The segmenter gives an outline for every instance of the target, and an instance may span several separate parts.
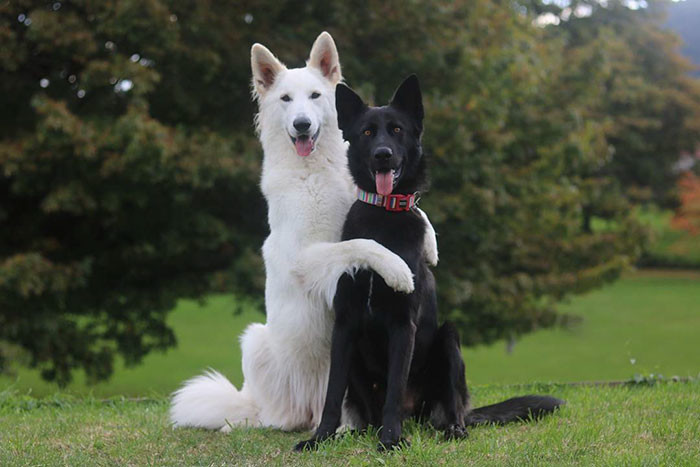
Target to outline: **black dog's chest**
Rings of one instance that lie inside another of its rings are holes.
[[[362,309],[357,311],[361,314],[358,346],[363,364],[368,371],[381,381],[386,372],[388,361],[388,331],[391,325],[391,315],[397,308],[404,309],[406,305],[405,300],[384,284],[379,275],[371,271],[362,271],[356,278],[355,287],[353,292],[362,302]]]
[[[415,262],[417,254],[422,254],[425,231],[425,224],[423,218],[415,210],[398,212],[387,211],[383,208],[356,201],[349,211],[343,230],[342,241],[357,238],[363,238],[372,239],[398,255],[411,267],[411,262]]]
[[[421,293],[420,288],[411,294],[399,293],[390,288],[375,271],[359,271],[355,276],[351,293],[361,306],[361,327],[359,347],[363,362],[369,372],[382,380],[381,375],[385,375],[388,358],[388,331],[392,326],[392,322],[400,315],[417,323],[420,319],[420,300],[416,295]],[[424,275],[425,262],[423,256],[423,245],[425,233],[425,223],[419,213],[413,211],[401,212],[392,212],[358,201],[351,208],[344,227],[343,240],[358,238],[373,239],[402,258],[407,264],[414,274],[418,285],[422,282],[417,279]]]
[[[411,374],[424,368],[429,347],[436,328],[435,310],[425,310],[422,298],[426,292],[421,289],[411,294],[405,294],[396,292],[386,285],[378,274],[372,271],[360,271],[354,278],[351,293],[361,305],[353,310],[359,317],[359,330],[357,344],[358,362],[364,370],[367,380],[380,388],[378,394],[383,394],[381,389],[386,383],[389,361],[389,345],[391,329],[397,324],[397,320],[409,319],[417,325],[416,342],[411,358]]]

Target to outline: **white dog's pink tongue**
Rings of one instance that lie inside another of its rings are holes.
[[[375,177],[376,189],[378,194],[385,196],[391,194],[393,190],[393,186],[394,176],[393,171],[388,171],[386,172],[376,172]]]
[[[298,138],[295,142],[295,148],[298,155],[304,157],[308,156],[312,152],[314,144],[312,138]]]

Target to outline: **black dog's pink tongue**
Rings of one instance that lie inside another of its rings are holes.
[[[308,156],[313,150],[314,144],[313,140],[310,138],[298,138],[295,142],[295,148],[298,155],[304,157]]]
[[[394,176],[393,171],[388,171],[386,172],[376,172],[375,177],[376,189],[378,194],[385,196],[391,194],[393,190],[393,186]]]

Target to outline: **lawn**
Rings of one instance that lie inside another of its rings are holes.
[[[515,346],[511,354],[506,354],[504,344],[467,350],[465,354],[468,376],[472,383],[517,383],[533,381],[570,381],[626,379],[636,374],[661,374],[665,376],[697,376],[700,372],[700,272],[640,271],[608,287],[573,299],[561,308],[584,319],[581,324],[569,329],[551,329],[524,336]]]
[[[0,465],[270,465],[543,465],[700,465],[700,416],[700,382],[688,383],[664,383],[609,387],[552,385],[510,386],[480,386],[471,391],[476,404],[490,403],[524,392],[547,392],[566,399],[568,404],[554,415],[539,422],[502,427],[486,426],[472,429],[468,439],[457,442],[444,442],[431,430],[409,422],[405,429],[412,446],[398,452],[382,454],[376,453],[376,434],[350,435],[324,444],[319,452],[298,454],[291,451],[295,442],[305,437],[307,433],[286,433],[267,429],[236,429],[229,434],[193,429],[171,430],[167,418],[167,400],[163,398],[133,401],[120,398],[104,401],[88,397],[57,396],[39,400],[0,392]]]
[[[510,354],[504,343],[464,350],[468,380],[471,385],[528,383],[534,381],[556,382],[629,379],[635,374],[661,374],[665,376],[697,376],[700,372],[700,353],[697,348],[700,328],[700,273],[673,271],[642,271],[629,276],[608,287],[573,299],[561,306],[563,310],[580,316],[584,321],[570,329],[550,329],[527,335],[517,341]],[[119,367],[111,381],[93,386],[86,386],[79,375],[66,391],[78,394],[92,394],[97,397],[117,395],[138,396],[160,396],[173,391],[181,381],[210,366],[223,372],[237,384],[241,384],[240,353],[237,337],[248,322],[264,318],[261,314],[251,310],[239,315],[233,315],[233,297],[229,295],[211,296],[204,304],[183,300],[169,318],[178,338],[179,346],[167,352],[149,355],[142,366],[128,369]],[[41,396],[54,393],[59,389],[54,385],[42,382],[35,371],[20,369],[15,377],[0,376],[0,390],[9,387],[16,391]]]

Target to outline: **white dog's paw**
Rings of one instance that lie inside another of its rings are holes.
[[[412,293],[415,287],[412,272],[405,262],[397,256],[395,256],[382,262],[381,267],[375,268],[382,277],[388,286],[399,292],[408,293]]]
[[[229,433],[232,431],[232,427],[231,425],[227,423],[227,424],[222,427],[221,427],[219,431],[223,433]]]
[[[426,242],[424,252],[426,260],[430,266],[437,266],[439,260],[438,255],[438,251],[436,242]]]

